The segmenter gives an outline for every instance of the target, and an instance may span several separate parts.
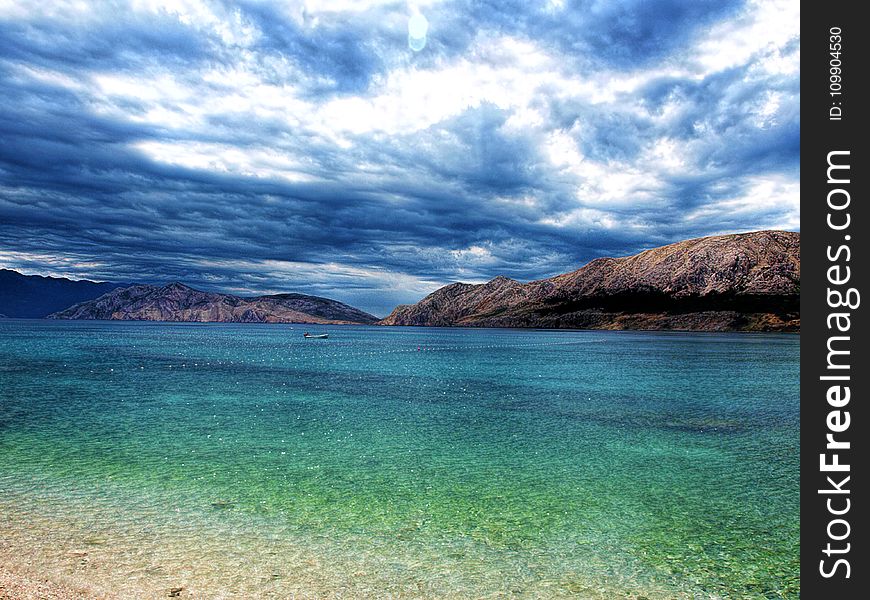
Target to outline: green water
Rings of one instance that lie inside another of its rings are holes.
[[[329,340],[303,340],[303,326],[20,321],[0,320],[0,521],[8,562],[25,553],[30,565],[82,581],[128,581],[122,595],[145,597],[179,581],[196,597],[364,597],[795,598],[799,596],[798,385],[799,336],[770,335],[329,327]],[[87,550],[87,558],[69,558],[68,550]]]

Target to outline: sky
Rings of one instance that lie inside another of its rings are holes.
[[[574,270],[598,256],[621,256],[691,237],[765,229],[799,230],[799,3],[792,1],[665,0],[333,1],[227,2],[203,0],[0,1],[0,266],[28,273],[100,280],[160,283],[179,280],[199,288],[245,295],[291,291],[328,296],[383,316],[397,304],[413,302],[450,281],[483,282],[500,274],[528,281]]]

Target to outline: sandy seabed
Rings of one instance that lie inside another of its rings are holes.
[[[0,566],[0,600],[81,600],[88,599],[101,600],[107,597],[97,591],[70,584],[60,584],[47,578],[29,574],[18,569],[11,570],[5,566]]]

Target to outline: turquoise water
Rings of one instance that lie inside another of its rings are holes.
[[[329,327],[329,340],[303,340],[302,330],[324,331],[317,326],[20,321],[0,320],[0,525],[3,560],[128,597],[150,597],[176,585],[195,597],[266,597],[581,598],[648,597],[796,598],[799,594],[798,444],[799,440],[798,336],[786,335]]]

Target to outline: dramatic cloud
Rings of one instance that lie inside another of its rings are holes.
[[[241,293],[297,291],[333,297],[381,314],[453,280],[482,281],[500,274],[528,280],[571,270],[598,256],[624,254],[689,237],[768,228],[799,229],[799,9],[793,1],[592,1],[506,2],[422,1],[246,2],[133,0],[129,2],[48,1],[29,5],[0,1],[0,266],[36,273],[119,281],[163,282],[178,279],[205,288]]]

